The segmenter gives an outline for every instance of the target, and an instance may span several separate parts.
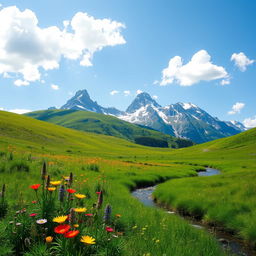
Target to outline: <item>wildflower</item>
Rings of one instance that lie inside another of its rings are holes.
[[[74,231],[70,231],[64,234],[65,237],[68,238],[72,238],[76,236],[80,233],[78,230],[72,230]]]
[[[114,229],[110,227],[107,226],[105,229],[107,232],[114,232]]]
[[[64,185],[61,185],[59,189],[59,198],[60,202],[63,202],[64,201],[65,193],[65,189]]]
[[[82,236],[82,237],[80,241],[84,243],[89,245],[94,244],[96,243],[94,238],[89,236]]]
[[[55,217],[53,220],[53,222],[60,223],[58,224],[65,222],[67,220],[68,216],[57,216],[59,217]]]
[[[103,201],[103,194],[101,191],[98,195],[97,208],[98,209],[100,209],[102,205]]]
[[[50,184],[54,186],[57,186],[61,184],[61,181],[50,181]]]
[[[69,176],[63,176],[63,178],[65,181],[69,181]]]
[[[41,178],[44,182],[46,175],[46,163],[44,160],[41,172]]]
[[[16,226],[21,226],[23,224],[18,222],[17,221]]]
[[[40,184],[33,184],[35,185],[31,185],[30,188],[31,188],[36,191],[37,191],[40,186]]]
[[[67,189],[67,192],[71,194],[75,193],[77,191],[73,189]]]
[[[102,193],[99,191],[95,193],[98,194],[98,195]]]
[[[32,217],[37,216],[37,213],[32,213],[28,216]]]
[[[94,215],[90,213],[86,213],[88,214],[84,214],[89,217],[90,217]]]
[[[85,208],[74,208],[74,211],[78,213],[83,213],[84,212],[88,210]]]
[[[40,219],[36,221],[38,225],[39,224],[43,224],[47,223],[47,220],[45,219]]]
[[[111,218],[111,214],[112,210],[110,205],[108,203],[105,209],[103,219],[105,223],[109,223],[109,222]]]
[[[63,234],[69,231],[70,227],[71,229],[70,225],[64,224],[65,225],[60,225],[54,228],[54,232],[59,234]]]
[[[47,189],[50,185],[50,175],[49,176],[48,174],[46,183],[46,187]]]
[[[72,225],[76,222],[75,213],[74,208],[72,208],[70,209],[69,220],[69,224]]]
[[[32,204],[36,204],[38,202],[36,201],[32,201]]]
[[[119,214],[114,215],[118,218],[120,218],[122,216]]]
[[[73,227],[78,228],[79,226],[79,224],[74,224]]]
[[[51,243],[53,241],[53,237],[51,236],[47,236],[45,239],[46,243]]]
[[[80,194],[76,193],[78,194],[75,194],[75,197],[79,199],[82,199],[86,197],[86,195]]]
[[[51,192],[56,190],[56,187],[48,187],[47,190]]]

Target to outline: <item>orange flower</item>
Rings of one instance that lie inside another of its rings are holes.
[[[74,231],[70,231],[64,234],[65,237],[68,238],[72,238],[76,236],[80,233],[78,230],[72,230]]]
[[[46,243],[51,243],[53,241],[53,237],[51,236],[47,236],[45,239]]]
[[[66,224],[64,225],[60,225],[56,227],[55,226],[54,232],[60,234],[64,234],[69,231],[70,227],[71,226]]]
[[[30,188],[34,189],[35,191],[38,190],[39,186],[40,188],[40,184],[33,184],[35,185],[31,185]]]

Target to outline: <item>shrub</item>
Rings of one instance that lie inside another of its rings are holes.
[[[135,143],[138,144],[146,146],[157,147],[169,148],[168,147],[168,142],[164,140],[156,138],[143,136],[141,137],[136,137],[135,139]]]
[[[28,164],[26,162],[20,161],[16,161],[12,162],[9,168],[10,173],[11,172],[15,171],[22,172],[20,171],[29,172],[30,168]]]

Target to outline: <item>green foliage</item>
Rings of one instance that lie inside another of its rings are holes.
[[[78,180],[76,184],[79,192],[90,195],[85,200],[84,206],[91,212],[92,206],[97,200],[96,190],[105,191],[103,210],[106,202],[112,205],[113,215],[120,214],[121,218],[113,221],[113,227],[122,233],[108,241],[104,239],[104,230],[96,228],[87,224],[82,235],[88,235],[97,236],[95,247],[88,247],[88,253],[99,255],[126,255],[130,256],[150,254],[156,256],[168,255],[177,256],[195,256],[202,255],[206,256],[225,255],[215,240],[203,231],[194,229],[181,219],[175,216],[171,216],[160,210],[145,207],[130,195],[130,191],[136,187],[151,185],[171,179],[156,190],[156,197],[170,206],[179,206],[186,211],[208,222],[219,223],[235,231],[243,237],[251,241],[255,241],[256,233],[255,196],[256,160],[255,149],[256,128],[235,136],[196,146],[190,148],[174,150],[169,149],[144,147],[117,138],[72,130],[11,113],[1,112],[0,133],[0,150],[7,153],[1,157],[1,165],[5,166],[5,171],[0,173],[0,180],[4,180],[8,187],[6,198],[9,206],[7,218],[4,219],[5,228],[0,227],[0,239],[2,247],[9,251],[19,243],[21,249],[29,252],[32,248],[25,244],[25,238],[36,230],[31,223],[22,219],[18,220],[24,222],[25,232],[14,238],[6,233],[6,228],[15,227],[8,224],[15,215],[16,211],[26,208],[28,213],[38,210],[42,214],[31,201],[31,190],[28,185],[37,183],[43,159],[48,162],[48,171],[53,180],[61,176],[67,176],[71,171],[75,173],[74,180]],[[186,178],[196,175],[196,170],[204,166],[212,166],[221,170],[222,174],[216,177]],[[16,172],[8,173],[9,167],[13,161],[24,161],[29,167],[30,173]],[[93,163],[100,166],[100,172],[87,170],[87,166]],[[102,226],[103,212],[95,222]],[[8,152],[14,152],[14,160],[8,159]],[[77,255],[83,255],[83,250],[77,249]],[[72,150],[72,154],[67,154],[66,150]],[[105,243],[109,245],[104,247]]]
[[[56,124],[66,127],[82,131],[91,132],[99,134],[103,134],[129,140],[142,145],[151,146],[150,143],[145,144],[136,141],[138,137],[143,137],[152,138],[152,140],[158,140],[167,141],[167,144],[163,142],[156,142],[152,144],[157,143],[157,147],[168,147],[168,142],[171,147],[176,148],[192,146],[194,144],[189,140],[181,139],[170,136],[162,133],[153,129],[138,125],[129,123],[112,116],[85,111],[69,110],[45,110],[41,111],[38,111],[25,114],[39,120],[45,121]]]
[[[162,140],[157,138],[142,136],[144,137],[136,137],[135,139],[135,143],[146,146],[155,147],[169,148],[168,147],[168,142],[166,140]]]

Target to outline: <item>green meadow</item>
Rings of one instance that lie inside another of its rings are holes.
[[[255,152],[256,130],[254,129],[235,136],[183,149],[154,148],[141,146],[120,138],[69,129],[27,117],[0,111],[0,185],[6,184],[5,192],[0,205],[0,243],[0,255],[70,255],[77,256],[82,255],[179,256],[205,256],[228,255],[228,252],[224,252],[216,240],[204,230],[195,229],[180,217],[168,214],[160,209],[146,207],[130,195],[131,190],[163,182],[157,188],[154,195],[158,201],[178,210],[195,216],[206,222],[223,226],[253,244],[256,238],[256,218],[255,179],[256,157]],[[68,187],[63,178],[73,173],[73,182],[71,187],[86,197],[80,201],[71,195],[74,200],[59,202],[59,185],[53,193],[45,189],[45,180],[41,178],[41,171],[44,161],[47,167],[47,173],[52,181],[60,180],[64,186]],[[74,218],[79,222],[75,228],[75,221],[69,220],[72,229],[80,231],[76,237],[68,238],[54,231],[57,224],[52,220],[59,215],[66,215],[75,207],[86,208],[86,212],[81,215],[77,212]],[[221,175],[214,177],[196,177],[196,171],[204,166],[211,166],[221,170]],[[89,236],[95,239],[95,244],[86,244],[80,241],[83,236]],[[47,219],[47,229],[35,221],[39,219]],[[37,193],[30,186],[34,184],[42,184]],[[95,192],[101,192],[103,196],[101,208],[99,206],[99,195]],[[85,213],[93,214],[92,220],[86,220]],[[46,242],[45,238],[51,236],[53,242]],[[35,212],[36,218],[28,216]],[[34,205],[32,201],[42,202]],[[109,214],[108,204],[112,208]],[[106,227],[110,227],[112,231],[107,231]],[[106,222],[106,211],[108,216]]]

